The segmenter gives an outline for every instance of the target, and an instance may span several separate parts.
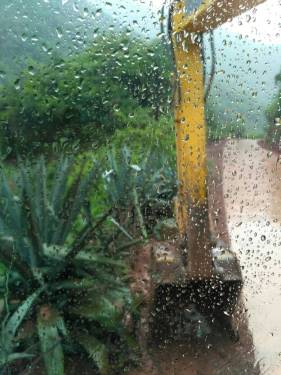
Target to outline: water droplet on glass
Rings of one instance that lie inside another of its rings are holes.
[[[20,89],[20,79],[16,79],[16,81],[14,83],[15,89],[18,90]]]
[[[33,66],[29,66],[28,69],[28,73],[33,76],[35,74],[34,69],[34,67]]]
[[[63,31],[61,27],[57,27],[56,30],[58,38],[62,38],[63,34]]]
[[[25,33],[24,32],[21,36],[21,39],[24,43],[27,39],[27,34]]]

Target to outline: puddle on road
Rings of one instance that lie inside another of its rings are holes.
[[[244,298],[250,330],[252,334],[256,358],[259,363],[262,374],[281,374],[281,321],[280,317],[281,295],[281,187],[281,168],[277,162],[277,156],[260,147],[256,141],[246,140],[227,142],[225,147],[223,160],[224,166],[223,184],[227,219],[232,248],[239,257],[244,279]]]

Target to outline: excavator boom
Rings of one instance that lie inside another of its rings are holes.
[[[175,5],[176,12],[174,14],[174,26],[173,31],[178,32],[185,31],[198,33],[207,32],[214,29],[223,24],[230,21],[235,17],[243,13],[264,2],[266,0],[209,0],[202,3],[195,12],[189,15],[186,14],[185,9],[185,1],[180,1],[176,2]]]

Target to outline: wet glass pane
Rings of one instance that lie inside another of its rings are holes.
[[[281,220],[280,170],[281,108],[281,67],[280,0],[199,1],[137,0],[103,1],[91,0],[2,0],[0,6],[0,287],[0,374],[30,374],[63,375],[86,374],[173,375],[193,374],[202,375],[281,374],[280,272]]]

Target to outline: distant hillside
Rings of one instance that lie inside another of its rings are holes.
[[[277,91],[277,87],[275,83],[275,77],[280,70],[281,64],[281,46],[258,43],[255,43],[245,38],[240,38],[238,34],[218,30],[215,34],[216,56],[216,71],[215,78],[211,94],[211,98],[215,102],[217,110],[220,114],[223,123],[234,122],[238,120],[242,117],[245,121],[248,133],[261,132],[266,124],[265,114],[265,110]],[[207,50],[207,59],[210,54],[208,45]]]
[[[13,77],[27,64],[29,59],[33,59],[37,61],[46,62],[53,56],[64,56],[78,52],[94,39],[96,34],[100,34],[111,25],[111,17],[104,14],[86,0],[75,1],[47,0],[6,0],[1,0],[0,5],[0,17],[1,31],[0,40],[0,81]]]

